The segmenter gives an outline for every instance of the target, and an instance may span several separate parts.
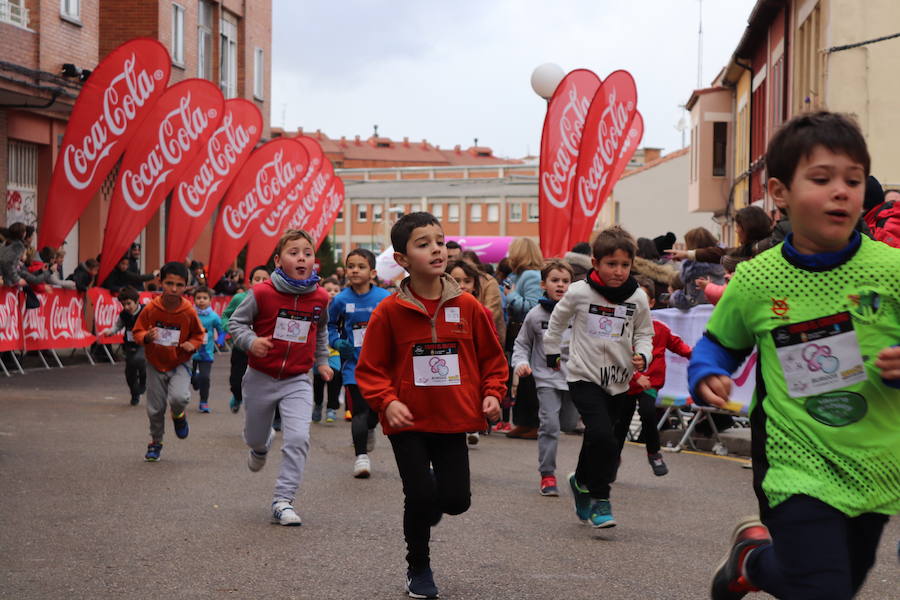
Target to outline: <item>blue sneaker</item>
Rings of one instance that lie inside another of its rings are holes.
[[[327,409],[326,412],[326,416],[325,421],[327,424],[331,424],[335,422],[337,417],[336,416],[336,411],[333,409]]]
[[[232,413],[238,413],[240,409],[241,402],[237,400],[233,395],[229,402],[229,407]]]
[[[198,409],[200,413],[210,413],[210,409],[207,402],[200,401]]]
[[[590,509],[590,519],[591,525],[595,528],[610,528],[616,526],[616,522],[611,511],[611,503],[607,498],[600,500],[593,500]]]
[[[147,452],[145,455],[145,461],[150,462],[155,462],[159,461],[162,448],[162,443],[151,442],[148,446]]]
[[[432,569],[428,568],[425,570],[415,573],[408,569],[407,573],[406,587],[409,597],[421,599],[433,599],[439,597],[437,588],[434,582]]]
[[[188,437],[189,433],[189,428],[186,416],[184,410],[179,416],[172,415],[173,424],[176,436],[180,439],[184,439]]]
[[[591,500],[588,490],[583,488],[579,485],[573,472],[567,477],[572,491],[575,505],[575,511],[578,519],[584,522],[588,521],[591,516]]]
[[[321,406],[314,406],[312,412],[312,416],[311,418],[312,422],[319,423],[322,418],[322,410]]]

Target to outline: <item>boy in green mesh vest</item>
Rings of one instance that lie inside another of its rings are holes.
[[[711,593],[713,600],[737,600],[759,589],[779,598],[851,598],[859,591],[872,564],[884,525],[900,508],[900,343],[900,251],[860,235],[854,228],[861,214],[870,160],[863,136],[855,123],[844,115],[822,112],[795,117],[773,136],[767,151],[768,193],[791,220],[793,233],[781,244],[740,265],[710,319],[707,332],[695,348],[688,373],[693,399],[709,406],[728,407],[732,374],[755,345],[758,349],[757,387],[751,411],[754,484],[763,520],[745,519],[735,530],[730,551],[714,575]]]

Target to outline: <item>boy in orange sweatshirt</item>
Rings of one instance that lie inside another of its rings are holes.
[[[461,514],[470,507],[470,481],[466,432],[485,430],[485,418],[494,421],[500,417],[499,399],[506,393],[507,363],[490,320],[474,295],[462,293],[456,281],[444,273],[447,257],[443,231],[438,220],[429,213],[419,212],[402,216],[390,231],[395,261],[409,272],[396,294],[382,301],[371,315],[356,371],[357,384],[373,410],[380,412],[383,429],[392,444],[405,495],[403,524],[408,566],[406,585],[410,598],[436,598],[438,593],[430,566],[429,551],[430,529],[446,514]]]
[[[205,332],[191,303],[182,297],[189,277],[187,268],[183,263],[169,262],[160,271],[163,293],[147,305],[140,314],[133,328],[134,342],[145,347],[147,366],[147,411],[150,424],[151,441],[144,459],[149,462],[157,462],[160,456],[165,425],[165,415],[167,404],[171,407],[174,431],[177,437],[184,440],[190,432],[184,411],[190,399],[191,356],[203,342]]]

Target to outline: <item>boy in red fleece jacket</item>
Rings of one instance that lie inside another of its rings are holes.
[[[402,216],[390,231],[395,260],[410,273],[396,294],[382,301],[371,316],[356,371],[357,384],[373,410],[380,412],[383,429],[392,445],[403,485],[405,499],[403,523],[408,565],[406,585],[410,598],[436,598],[438,593],[430,566],[429,551],[430,529],[446,514],[461,514],[470,507],[470,481],[466,432],[485,430],[485,418],[494,421],[500,417],[499,399],[506,393],[507,369],[506,360],[490,320],[474,295],[462,293],[456,281],[444,273],[447,257],[443,231],[438,220],[429,213],[419,212]]]
[[[654,330],[651,366],[644,372],[635,372],[628,390],[626,400],[622,405],[615,429],[615,434],[618,440],[620,456],[637,402],[648,459],[655,476],[664,476],[669,472],[660,452],[661,445],[656,414],[656,401],[658,392],[665,384],[666,372],[665,353],[666,349],[689,360],[693,349],[678,336],[672,333],[668,326],[657,320],[652,320]],[[649,278],[639,277],[637,282],[647,295],[650,308],[655,306],[655,285]]]

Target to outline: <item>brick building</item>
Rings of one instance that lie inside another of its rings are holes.
[[[268,138],[271,59],[271,0],[18,0],[0,0],[0,188],[6,200],[0,209],[0,226],[21,220],[34,224],[41,220],[52,171],[69,115],[82,83],[99,61],[118,45],[135,37],[149,37],[162,41],[172,57],[171,85],[189,77],[205,78],[218,84],[226,98],[241,97],[255,102],[264,116],[263,139]],[[66,271],[71,273],[78,261],[98,254],[116,170],[113,171],[68,237]],[[155,268],[162,261],[165,213],[162,208],[143,232],[145,270]],[[211,226],[197,244],[207,253]]]

